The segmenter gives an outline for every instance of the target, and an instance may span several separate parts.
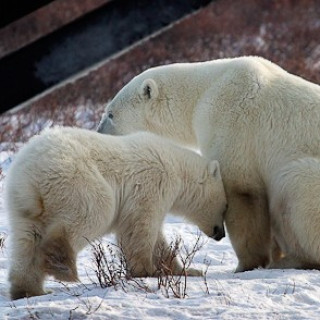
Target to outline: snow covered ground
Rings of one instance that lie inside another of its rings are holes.
[[[320,319],[320,275],[318,271],[276,270],[257,270],[236,274],[234,272],[237,260],[227,236],[220,243],[203,236],[204,246],[198,251],[194,259],[194,267],[200,268],[204,270],[209,266],[205,277],[187,278],[186,291],[186,297],[182,299],[176,298],[169,289],[169,299],[166,295],[166,289],[158,289],[158,282],[156,278],[143,279],[143,284],[147,289],[143,288],[141,284],[126,283],[124,288],[120,286],[100,289],[95,273],[96,269],[91,246],[81,252],[78,258],[78,268],[81,282],[72,284],[68,283],[60,283],[51,278],[46,281],[46,289],[51,291],[49,295],[11,301],[8,294],[8,283],[7,279],[8,261],[9,232],[6,213],[3,207],[3,181],[0,181],[0,238],[5,238],[4,244],[0,251],[0,319],[122,319],[177,319],[181,320],[192,319],[274,319]],[[197,228],[176,217],[168,216],[164,227],[167,237],[173,240],[177,236],[181,236],[186,246],[192,248],[198,237],[199,233]],[[4,174],[10,164],[10,159],[8,153],[2,152],[0,156],[0,164]],[[103,245],[114,241],[114,237],[110,235],[103,238]]]

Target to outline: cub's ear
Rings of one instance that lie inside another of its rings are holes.
[[[157,84],[152,78],[144,80],[140,88],[140,92],[139,92],[142,97],[147,100],[151,99],[155,99],[159,94],[159,92]]]
[[[208,166],[208,170],[211,175],[216,178],[217,178],[221,177],[220,172],[220,167],[218,161],[214,160],[210,162]]]

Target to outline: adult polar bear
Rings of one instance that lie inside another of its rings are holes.
[[[125,255],[127,264],[132,276],[153,276],[159,265],[159,259],[165,259],[167,253],[169,261],[164,261],[174,274],[182,272],[182,267],[178,260],[172,257],[161,228],[166,213],[170,211],[182,215],[197,225],[204,232],[218,241],[224,236],[223,217],[226,207],[226,198],[218,164],[215,160],[208,162],[196,153],[178,146],[150,133],[141,133],[120,137],[107,136],[77,128],[56,128],[47,130],[39,136],[34,137],[18,154],[11,166],[6,180],[7,204],[11,226],[12,251],[10,271],[11,295],[12,299],[43,294],[43,284],[45,276],[49,274],[62,281],[77,281],[76,254],[89,242],[109,232],[114,231]],[[188,275],[200,275],[199,270],[187,269]]]
[[[226,217],[226,224],[231,240],[239,261],[236,271],[245,271],[261,266],[268,266],[278,268],[320,268],[320,87],[288,72],[263,58],[251,56],[196,63],[186,63],[167,65],[149,69],[137,76],[123,88],[107,106],[98,128],[99,133],[124,134],[140,130],[147,130],[173,139],[182,144],[193,147],[199,147],[205,157],[219,160],[228,199],[229,207]]]

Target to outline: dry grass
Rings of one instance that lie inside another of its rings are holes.
[[[94,242],[90,243],[93,255],[93,260],[95,268],[95,273],[98,283],[101,288],[107,288],[112,287],[115,289],[119,289],[119,288],[125,292],[127,292],[129,288],[139,289],[145,292],[150,292],[148,286],[144,283],[143,279],[139,279],[130,277],[130,272],[127,268],[126,259],[121,247],[115,245],[110,243],[104,246],[101,242]]]
[[[0,141],[2,142],[0,145],[0,151],[7,151],[9,150],[16,151],[16,143],[20,142],[25,143],[34,135],[39,133],[44,129],[55,125],[83,127],[89,129],[95,129],[97,126],[104,108],[101,106],[95,106],[89,105],[87,106],[72,106],[62,109],[57,108],[51,109],[49,108],[45,109],[40,113],[34,109],[29,110],[29,112],[25,112],[25,110],[21,110],[14,113],[6,113],[0,116]]]
[[[169,259],[172,263],[168,265],[168,259],[165,255],[166,250],[164,249],[161,255],[155,276],[157,280],[157,287],[166,299],[172,297],[182,299],[187,298],[188,278],[188,269],[198,251],[202,248],[203,244],[201,236],[198,236],[194,244],[189,248],[184,243],[180,236],[175,241],[170,244],[172,254]],[[98,284],[102,288],[107,288],[112,287],[116,289],[120,289],[127,293],[129,288],[141,291],[148,293],[153,292],[145,282],[143,278],[134,278],[130,276],[130,270],[127,269],[126,259],[120,247],[110,243],[104,245],[100,242],[95,242],[90,244],[92,249],[95,274]],[[180,274],[176,275],[173,274],[173,260],[177,257],[182,263],[182,270]],[[202,276],[205,287],[205,292],[209,295],[209,291],[206,276],[208,268],[208,263],[207,267]]]
[[[196,254],[203,246],[203,242],[199,234],[193,246],[189,249],[184,243],[183,239],[180,237],[176,238],[176,240],[170,244],[171,254],[169,265],[168,264],[168,259],[163,259],[164,255],[165,254],[161,254],[157,270],[158,288],[166,298],[170,298],[171,294],[173,297],[182,299],[187,297],[187,290],[188,270]],[[174,275],[172,265],[173,267],[173,261],[176,257],[181,261],[182,265],[182,272],[178,275]],[[203,276],[206,287],[207,289],[207,284],[206,277],[207,269]]]
[[[0,250],[3,250],[5,246],[5,241],[7,237],[7,234],[3,232],[0,232]]]

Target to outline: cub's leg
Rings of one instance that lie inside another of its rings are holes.
[[[153,209],[154,205],[145,206],[142,208],[137,208],[134,210],[128,210],[122,213],[120,219],[117,234],[119,245],[122,249],[126,259],[128,272],[134,277],[141,277],[154,276],[156,271],[156,266],[154,265],[153,256],[154,250],[159,232],[162,226],[164,214],[160,214],[157,210]]]
[[[28,296],[28,297],[45,294],[43,286],[45,274],[41,266],[42,259],[40,245],[45,226],[42,219],[44,211],[44,206],[38,188],[34,186],[34,181],[31,173],[26,174],[27,171],[22,164],[19,172],[16,166],[17,173],[9,173],[5,190],[6,192],[6,204],[11,230],[10,239],[11,243],[10,248],[10,262],[9,271],[10,293],[12,298],[16,299]]]
[[[49,275],[54,276],[57,280],[64,281],[74,282],[78,281],[78,277],[76,265],[76,253],[72,247],[69,240],[68,235],[68,231],[62,224],[57,224],[50,227],[46,233],[44,238],[41,244],[41,252],[43,256],[43,260],[42,262],[45,273]]]
[[[44,271],[41,266],[41,256],[39,248],[41,240],[43,226],[39,223],[30,219],[20,217],[14,221],[14,227],[11,236],[11,260],[9,272],[10,290],[11,298],[16,299],[46,294],[45,293],[43,286],[45,275]],[[20,214],[16,214],[17,217]]]
[[[228,198],[228,202],[229,206],[226,215],[226,225],[232,245],[238,258],[238,265],[235,272],[240,272],[255,269],[253,268],[264,267],[269,263],[271,247],[271,236],[270,221],[268,213],[268,208],[266,199],[252,194],[231,194]]]
[[[200,270],[189,268],[185,269],[179,259],[173,251],[169,244],[168,244],[162,231],[160,231],[158,236],[153,255],[153,262],[157,269],[159,269],[159,267],[163,268],[170,274],[177,275],[181,275],[184,271],[190,276],[202,276],[203,272]]]

